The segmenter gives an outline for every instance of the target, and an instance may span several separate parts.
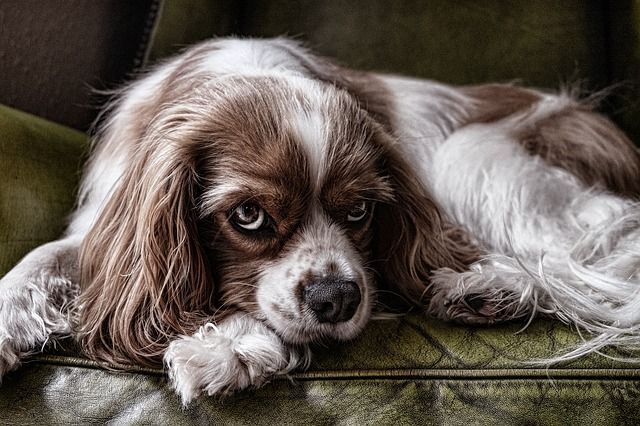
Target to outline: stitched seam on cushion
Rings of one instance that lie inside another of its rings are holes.
[[[34,356],[31,358],[24,361],[25,364],[30,363],[38,363],[65,366],[112,371],[141,374],[164,375],[165,371],[159,368],[152,368],[129,365],[116,365],[96,362],[88,359],[70,356],[54,355],[48,355],[40,354]]]
[[[515,369],[502,368],[504,369],[404,369],[382,370],[378,369],[356,370],[341,370],[311,371],[295,373],[277,378],[282,379],[292,378],[298,380],[363,380],[378,379],[382,380],[417,379],[461,380],[494,379],[533,379],[554,380],[573,379],[596,380],[640,380],[640,369],[631,368],[627,369]],[[116,370],[121,372],[138,374],[165,375],[165,370],[158,368],[147,368],[135,366],[116,366],[103,364],[86,359],[67,356],[45,355],[37,355],[29,362],[85,368],[107,370]]]
[[[319,380],[396,379],[424,379],[447,380],[485,380],[516,379],[547,380],[581,379],[586,380],[636,380],[640,379],[640,370],[634,369],[555,369],[551,370],[543,369],[404,369],[400,370],[358,370],[310,371],[291,375],[294,379],[303,380]]]
[[[163,9],[164,5],[164,0],[155,0],[150,4],[148,13],[144,24],[142,33],[136,52],[134,60],[134,71],[138,70],[146,64],[149,56]]]

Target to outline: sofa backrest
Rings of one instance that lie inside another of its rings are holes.
[[[581,83],[586,90],[599,90],[623,82],[603,108],[640,142],[640,0],[562,0],[521,0],[481,2],[474,0],[352,0],[144,0],[133,2],[106,0],[101,2],[17,0],[0,3],[0,102],[85,130],[98,111],[98,98],[91,95],[91,88],[114,88],[148,57],[152,63],[194,42],[214,36],[234,35],[263,37],[281,35],[298,37],[320,52],[353,67],[418,76],[458,84],[469,84],[490,81],[519,81],[523,84],[549,88]]]
[[[81,0],[0,0],[0,103],[79,129],[86,130],[97,114],[103,97],[94,95],[96,90],[112,89],[125,80],[128,74],[136,67],[142,65],[146,57],[148,45],[160,6],[160,1],[150,0],[122,1],[118,0],[85,1]]]

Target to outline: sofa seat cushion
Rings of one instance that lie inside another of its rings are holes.
[[[542,423],[564,423],[568,418],[577,424],[616,424],[640,413],[640,371],[632,365],[596,355],[548,368],[528,365],[526,361],[552,355],[562,348],[580,342],[579,336],[555,321],[534,321],[526,330],[519,332],[523,324],[509,324],[486,328],[472,328],[425,319],[422,315],[413,314],[404,318],[372,322],[360,337],[349,343],[337,343],[315,348],[314,362],[308,371],[277,378],[260,389],[242,392],[222,400],[204,397],[182,410],[178,396],[173,393],[162,370],[136,368],[128,372],[114,372],[84,358],[60,351],[35,356],[20,369],[8,375],[0,388],[0,418],[11,419],[17,424],[28,424],[35,419],[46,419],[47,424],[116,422],[122,424],[254,423],[259,424],[335,424],[464,423],[472,417],[475,421],[525,424]],[[611,356],[622,354],[609,350]]]

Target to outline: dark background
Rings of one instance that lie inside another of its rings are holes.
[[[405,74],[459,84],[493,81],[516,81],[537,87],[556,88],[568,84],[579,84],[587,90],[597,90],[616,85],[613,94],[601,107],[638,140],[640,136],[639,78],[640,74],[640,1],[526,0],[501,1],[335,0],[275,0],[269,1],[247,0],[140,0],[136,1],[112,0],[2,0],[0,4],[0,102],[82,130],[89,127],[105,97],[95,91],[115,88],[146,63],[152,63],[194,42],[216,35],[272,36],[289,35],[307,41],[313,48],[352,67]]]

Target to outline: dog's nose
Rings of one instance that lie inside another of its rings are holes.
[[[322,323],[328,322],[333,323],[337,323],[347,321],[353,317],[361,301],[361,296],[359,288],[355,282],[330,278],[324,278],[313,281],[304,288],[304,300],[306,304],[314,313],[318,321]]]

